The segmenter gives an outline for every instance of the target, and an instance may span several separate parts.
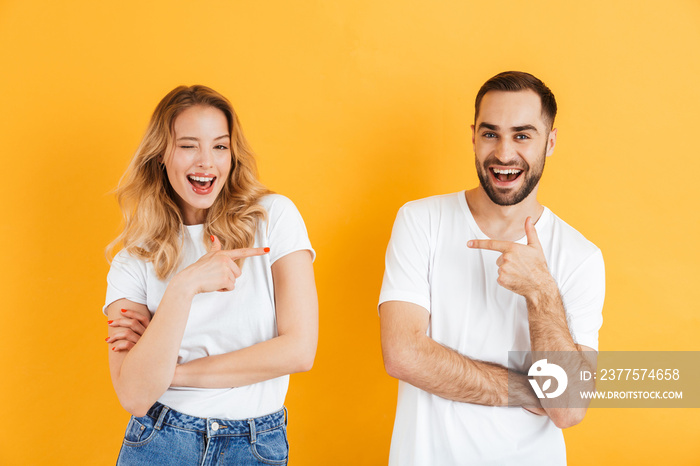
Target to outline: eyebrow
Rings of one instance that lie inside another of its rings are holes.
[[[529,125],[518,126],[512,127],[511,130],[515,132],[527,131],[531,130],[537,133],[538,131],[536,127],[532,125],[528,124]]]
[[[199,139],[195,137],[188,136],[184,136],[176,139],[177,141],[186,140],[199,141]],[[230,135],[226,134],[215,138],[214,139],[214,140],[218,140],[223,138],[230,139]]]
[[[536,127],[532,125],[528,124],[528,125],[515,126],[510,128],[512,132],[520,132],[529,130],[539,133]],[[485,128],[493,131],[497,131],[501,128],[497,125],[490,124],[483,122],[479,124],[479,129]]]

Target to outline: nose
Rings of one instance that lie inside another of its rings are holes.
[[[211,148],[204,147],[197,152],[196,166],[203,168],[209,168],[213,166],[214,156]]]
[[[506,164],[518,157],[514,146],[514,142],[506,138],[500,138],[497,142],[495,152],[495,157],[501,162]]]

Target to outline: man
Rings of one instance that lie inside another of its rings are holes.
[[[479,185],[471,190],[409,202],[399,210],[387,252],[385,273],[379,303],[383,357],[387,372],[400,380],[398,402],[390,455],[390,465],[566,465],[566,452],[561,429],[582,421],[586,408],[542,407],[527,383],[518,382],[529,389],[520,395],[508,390],[509,351],[565,351],[583,358],[583,351],[597,351],[598,332],[601,325],[604,294],[604,265],[600,250],[537,201],[537,191],[546,160],[555,148],[557,132],[553,127],[557,104],[551,91],[538,78],[523,72],[504,72],[488,80],[477,94],[472,135]],[[528,366],[523,358],[516,369],[527,372]]]

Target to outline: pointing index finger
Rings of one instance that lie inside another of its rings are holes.
[[[475,249],[484,249],[502,252],[505,252],[511,248],[513,243],[512,242],[495,240],[471,240],[467,242],[467,247]]]
[[[264,248],[243,248],[225,251],[221,251],[234,260],[249,257],[256,256],[260,256],[269,253],[270,249],[268,246]]]

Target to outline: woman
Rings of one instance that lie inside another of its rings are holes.
[[[255,162],[231,104],[218,93],[204,86],[178,87],[165,96],[155,110],[144,137],[116,193],[125,219],[124,231],[107,249],[110,254],[118,243],[123,247],[111,263],[105,309],[108,319],[109,366],[114,387],[121,404],[132,414],[117,464],[131,465],[140,464],[286,464],[288,455],[284,402],[290,373],[310,370],[315,356],[318,329],[317,300],[312,265],[315,254],[309,242],[304,224],[291,200],[269,192],[256,178]]]

